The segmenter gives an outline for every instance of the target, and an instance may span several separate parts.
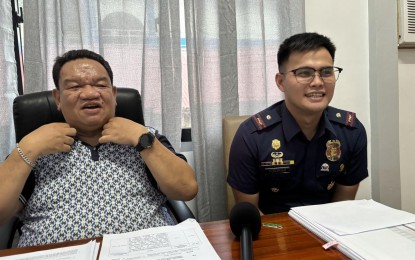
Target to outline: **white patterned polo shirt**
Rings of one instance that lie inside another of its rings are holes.
[[[104,234],[123,233],[148,228],[173,224],[171,219],[167,215],[164,205],[166,198],[151,182],[144,162],[134,147],[110,143],[102,144],[95,148],[77,140],[69,153],[58,153],[45,156],[39,158],[33,171],[34,177],[34,187],[33,192],[27,202],[20,218],[23,223],[22,232],[19,243],[20,247],[102,236]]]

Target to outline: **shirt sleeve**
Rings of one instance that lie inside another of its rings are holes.
[[[348,163],[348,171],[337,180],[338,184],[349,186],[357,184],[369,176],[368,174],[367,151],[367,137],[365,129],[363,125],[358,120],[357,125],[356,133],[351,140],[356,140],[352,149],[350,161]]]
[[[149,131],[151,131],[156,137],[164,146],[178,157],[182,159],[187,162],[187,160],[185,156],[179,153],[177,153],[169,141],[165,136],[160,134],[159,131],[151,127],[148,127]],[[149,179],[153,187],[157,188],[158,190],[158,185],[156,181],[148,167],[146,165],[146,172]]]
[[[248,194],[255,194],[259,192],[258,177],[258,164],[256,156],[256,145],[247,128],[246,124],[243,123],[238,129],[235,135],[231,145],[229,157],[229,171],[227,179],[228,184],[233,188],[241,192]]]

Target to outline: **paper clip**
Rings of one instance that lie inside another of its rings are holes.
[[[274,228],[281,229],[283,227],[282,224],[274,223],[263,223],[262,226]]]
[[[329,241],[329,242],[321,246],[326,250],[330,248],[330,247],[339,245],[339,243],[337,241],[333,240],[334,241]]]

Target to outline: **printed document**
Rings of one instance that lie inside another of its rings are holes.
[[[198,222],[194,219],[189,219],[174,226],[168,226],[152,228],[127,233],[119,234],[104,235],[101,248],[100,256],[100,260],[131,259],[161,260],[162,259],[180,259],[184,260],[189,259],[201,260],[206,259],[212,260],[216,259],[220,259],[201,228]]]
[[[352,200],[318,205],[295,207],[289,211],[289,215],[298,222],[325,241],[329,242],[334,241],[338,242],[337,249],[352,259],[414,259],[415,253],[415,215],[407,212],[391,208],[371,200]]]
[[[67,247],[45,250],[22,254],[3,257],[0,257],[1,260],[5,259],[10,260],[35,260],[33,259],[40,260],[93,260],[97,259],[99,248],[99,244],[94,240],[81,245]]]

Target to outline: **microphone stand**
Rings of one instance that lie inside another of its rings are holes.
[[[240,255],[241,253],[240,259],[243,260],[253,260],[253,252],[252,237],[252,233],[250,228],[246,227],[244,227],[241,232],[240,239]]]

